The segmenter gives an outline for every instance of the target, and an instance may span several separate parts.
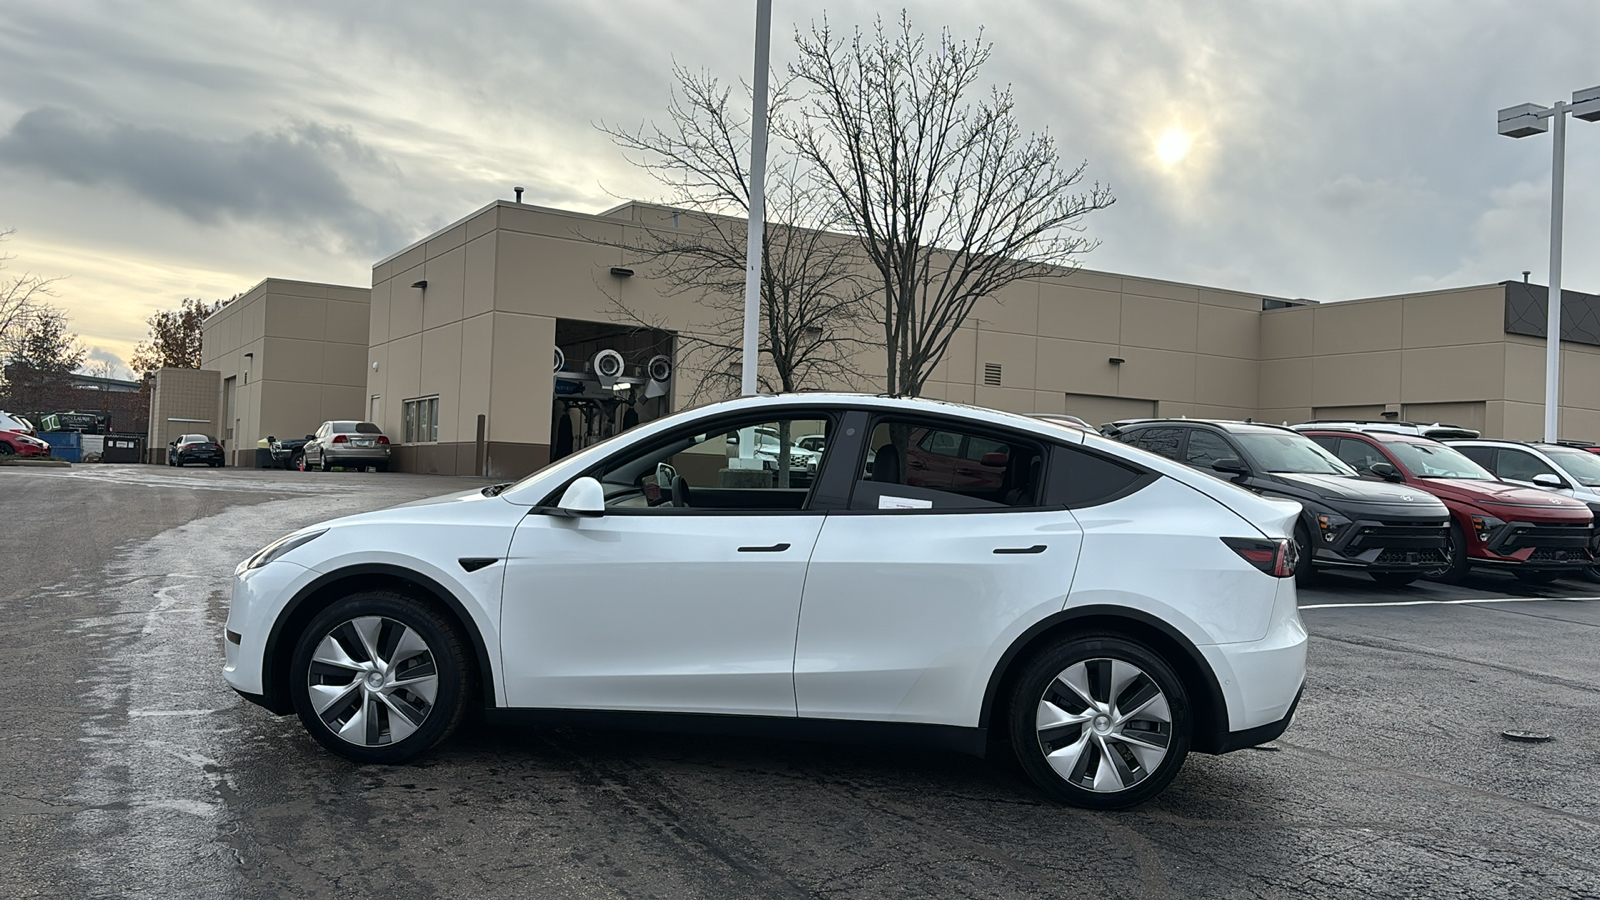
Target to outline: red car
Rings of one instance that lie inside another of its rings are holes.
[[[1303,433],[1365,475],[1403,483],[1432,494],[1444,502],[1452,515],[1447,567],[1431,577],[1451,583],[1462,581],[1471,565],[1506,568],[1528,583],[1545,584],[1565,574],[1580,575],[1594,560],[1591,551],[1593,515],[1585,504],[1547,491],[1505,483],[1455,449],[1428,438],[1395,433],[1304,429]]]
[[[0,431],[0,456],[41,457],[50,455],[50,447],[45,441],[18,431]]]

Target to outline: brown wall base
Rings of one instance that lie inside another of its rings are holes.
[[[446,475],[476,475],[475,457],[476,445],[470,442],[394,446],[391,452],[391,471]],[[549,445],[489,441],[487,445],[488,477],[500,479],[518,479],[539,469],[549,463]]]

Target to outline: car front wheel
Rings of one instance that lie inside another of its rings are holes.
[[[1179,772],[1190,746],[1191,716],[1186,691],[1168,663],[1152,649],[1115,634],[1083,635],[1054,644],[1033,659],[1017,681],[1009,704],[1012,745],[1024,770],[1045,793],[1066,803],[1087,808],[1116,809],[1136,805],[1158,794]]]
[[[1442,567],[1426,574],[1432,580],[1450,584],[1460,584],[1466,579],[1471,565],[1465,533],[1459,524],[1453,521],[1450,523],[1448,543],[1445,552],[1446,560]]]
[[[334,753],[357,762],[392,764],[412,759],[445,739],[462,719],[471,676],[462,640],[450,623],[428,606],[408,596],[388,591],[367,591],[342,598],[314,618],[299,638],[290,673],[292,698],[301,721],[314,738]]]

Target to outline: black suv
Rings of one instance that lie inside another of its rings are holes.
[[[1103,432],[1120,441],[1199,468],[1264,496],[1293,500],[1303,505],[1295,536],[1299,557],[1296,576],[1305,581],[1317,568],[1365,569],[1379,584],[1404,585],[1445,565],[1450,513],[1438,498],[1416,489],[1362,478],[1356,471],[1305,436],[1287,428],[1264,424],[1186,419],[1124,421],[1102,427]]]

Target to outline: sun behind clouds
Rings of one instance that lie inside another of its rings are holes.
[[[1157,156],[1162,164],[1170,167],[1185,157],[1192,145],[1192,136],[1179,126],[1169,126],[1159,137],[1156,141],[1155,148]]]

